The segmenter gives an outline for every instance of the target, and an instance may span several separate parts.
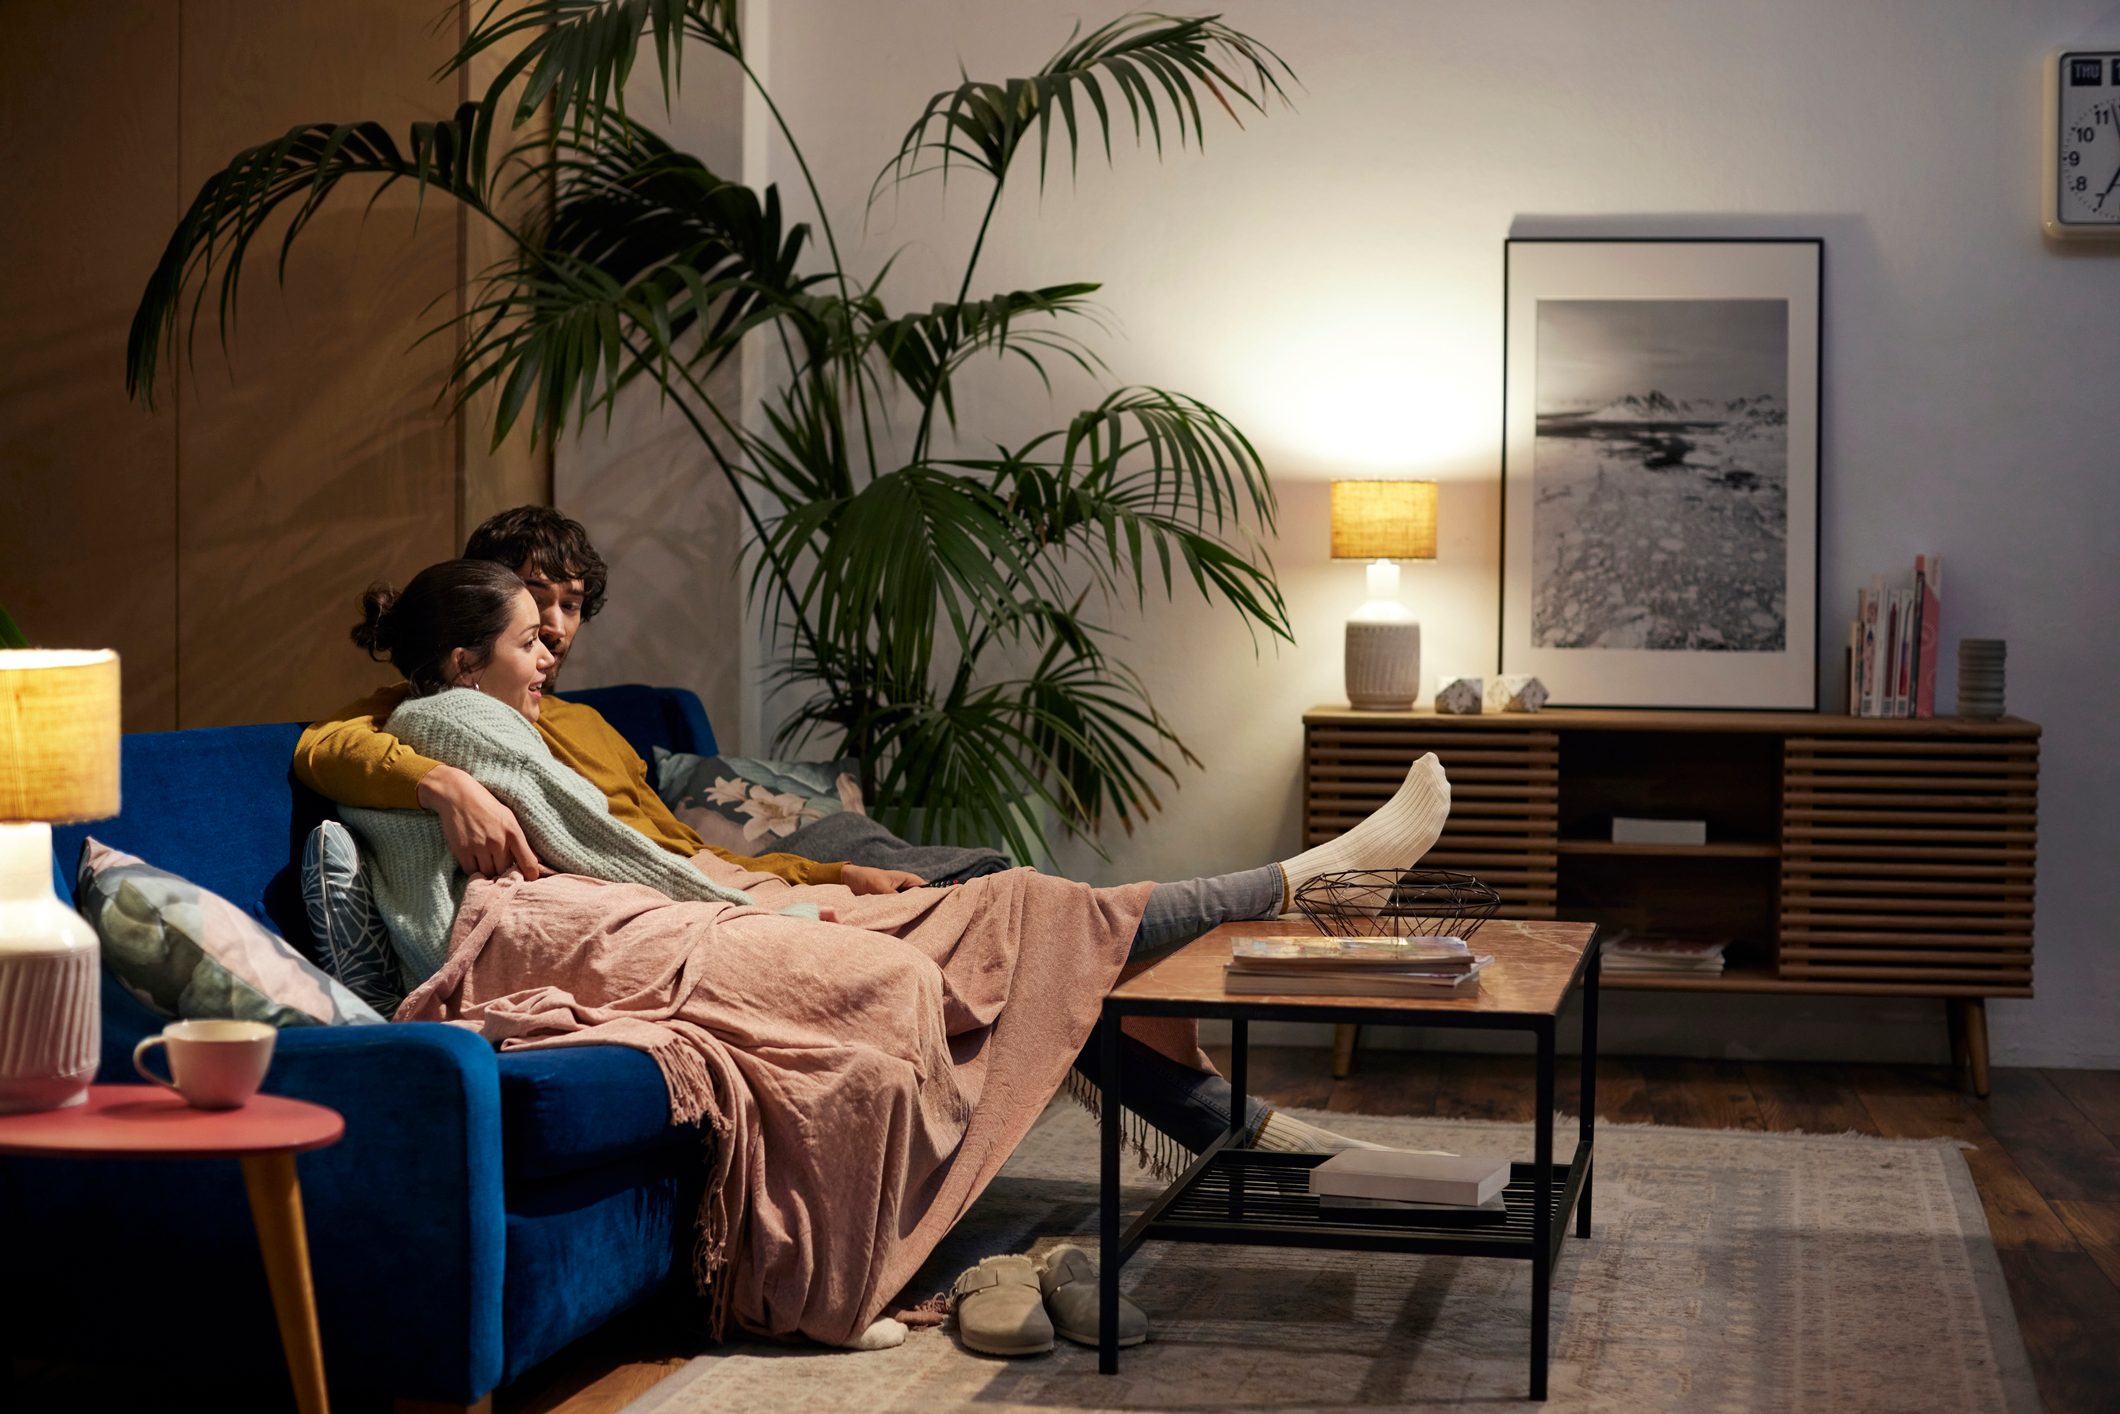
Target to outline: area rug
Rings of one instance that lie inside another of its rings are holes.
[[[2037,1397],[1986,1221],[1965,1162],[1952,1143],[1600,1126],[1592,1239],[1567,1239],[1554,1287],[1551,1411],[2036,1411]],[[1153,1339],[1122,1354],[1118,1375],[1099,1376],[1093,1350],[1061,1343],[1051,1355],[1003,1362],[962,1351],[948,1327],[918,1331],[893,1351],[850,1353],[737,1342],[695,1360],[627,1407],[632,1414],[756,1411],[1490,1409],[1528,1395],[1529,1263],[1155,1242],[1128,1262],[1123,1287],[1151,1316]],[[1073,1236],[1095,1252],[1097,1125],[1073,1105],[1058,1101],[907,1293],[937,1292],[983,1254],[1039,1249]],[[1531,1153],[1530,1126],[1297,1113],[1377,1143],[1522,1157]],[[1138,1211],[1154,1182],[1129,1169],[1129,1204]],[[1573,1149],[1573,1122],[1558,1128],[1561,1153]]]

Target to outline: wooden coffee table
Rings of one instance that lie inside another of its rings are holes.
[[[1474,996],[1459,998],[1230,995],[1222,987],[1232,937],[1306,931],[1301,922],[1271,921],[1225,925],[1158,961],[1129,969],[1104,1002],[1099,1064],[1102,1091],[1100,1329],[1099,1369],[1116,1373],[1119,1278],[1125,1260],[1148,1239],[1499,1257],[1530,1261],[1533,1271],[1530,1352],[1530,1397],[1546,1398],[1551,1283],[1571,1209],[1579,1239],[1590,1236],[1598,974],[1595,924],[1489,921],[1472,940],[1475,952],[1495,955]],[[1368,1219],[1322,1212],[1308,1192],[1308,1170],[1327,1157],[1238,1148],[1245,1107],[1248,1025],[1253,1019],[1523,1030],[1534,1034],[1537,1052],[1534,1154],[1513,1166],[1503,1218],[1474,1212]],[[1121,1233],[1120,1220],[1120,1022],[1132,1016],[1228,1019],[1231,1024],[1232,1126]],[[1579,1144],[1570,1163],[1553,1163],[1556,1025],[1563,1008],[1579,990],[1583,1005]]]
[[[191,1109],[182,1098],[150,1085],[95,1084],[83,1104],[60,1109],[0,1116],[0,1155],[76,1159],[174,1160],[233,1159],[240,1160],[297,1405],[302,1414],[328,1414],[328,1403],[295,1156],[339,1141],[345,1122],[334,1109],[297,1099],[260,1093],[233,1111]]]

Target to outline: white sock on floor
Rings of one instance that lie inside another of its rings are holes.
[[[1279,1109],[1270,1110],[1251,1146],[1260,1150],[1301,1153],[1335,1153],[1357,1149],[1385,1149],[1391,1147],[1356,1139],[1306,1123]]]
[[[1395,795],[1373,814],[1333,840],[1314,847],[1282,863],[1291,897],[1305,882],[1324,874],[1349,870],[1411,868],[1426,854],[1440,836],[1450,809],[1450,786],[1436,755],[1428,753],[1414,763]]]
[[[851,1350],[868,1351],[891,1348],[901,1345],[907,1338],[908,1328],[896,1319],[884,1317],[875,1321],[862,1332],[846,1343],[843,1348]]]

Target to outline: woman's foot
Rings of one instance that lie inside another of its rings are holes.
[[[868,1351],[892,1348],[902,1344],[907,1338],[908,1328],[896,1319],[885,1317],[878,1319],[844,1345],[845,1350]]]
[[[1394,796],[1373,814],[1333,840],[1314,847],[1283,863],[1290,898],[1305,883],[1327,873],[1371,869],[1405,869],[1413,867],[1437,841],[1449,814],[1450,783],[1433,752],[1418,758]]]

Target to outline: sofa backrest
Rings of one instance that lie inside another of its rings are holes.
[[[289,769],[301,724],[270,724],[128,735],[122,740],[122,812],[118,817],[54,830],[54,884],[62,898],[72,898],[74,874],[82,841],[90,835],[215,892],[249,912],[312,957],[316,953],[299,892],[299,857],[306,834],[331,813],[330,803],[293,780]],[[686,690],[623,685],[564,694],[601,712],[644,759],[652,759],[652,747],[711,754],[716,750],[712,728],[696,695]]]

